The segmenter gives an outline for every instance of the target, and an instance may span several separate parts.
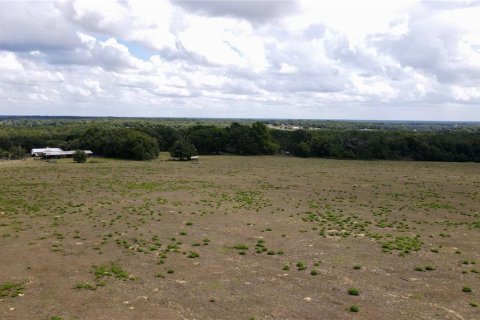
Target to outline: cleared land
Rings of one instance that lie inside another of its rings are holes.
[[[471,163],[376,162],[268,157],[203,156],[199,164],[167,161],[140,162],[97,159],[83,165],[64,160],[53,163],[32,160],[0,162],[0,319],[181,319],[480,319],[480,165]]]

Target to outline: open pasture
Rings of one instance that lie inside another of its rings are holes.
[[[262,157],[204,156],[199,163],[162,161],[140,162],[95,158],[82,165],[64,159],[54,163],[29,160],[0,162],[0,319],[380,319],[480,319],[480,165],[472,163],[350,161],[268,156]]]

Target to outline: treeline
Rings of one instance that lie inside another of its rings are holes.
[[[395,131],[359,131],[355,130],[341,131],[314,131],[300,130],[292,132],[278,131],[272,131],[273,139],[279,143],[282,149],[286,150],[296,156],[305,157],[324,157],[342,159],[360,159],[369,160],[373,159],[396,160],[441,161],[451,161],[460,162],[471,161],[480,162],[480,130],[472,131],[451,131],[429,132]]]
[[[124,122],[116,122],[83,123],[67,122],[59,124],[50,122],[44,126],[30,126],[26,127],[12,126],[0,127],[0,157],[14,159],[21,149],[23,155],[33,148],[44,147],[57,147],[67,150],[83,149],[92,150],[94,154],[117,158],[140,160],[156,159],[160,151],[171,151],[173,147],[193,145],[195,153],[202,154],[210,154],[229,153],[245,155],[276,154],[279,150],[279,146],[271,138],[270,130],[262,122],[256,122],[250,126],[234,123],[227,127],[206,126],[200,125],[189,127],[175,128],[153,123],[149,121],[139,121],[129,120]]]
[[[234,122],[244,125],[251,125],[259,120],[251,119],[203,118],[131,118],[109,117],[41,116],[0,116],[0,126],[28,127],[61,126],[67,124],[80,124],[84,125],[99,124],[115,125],[120,126],[127,123],[143,123],[149,125],[161,125],[175,128],[190,127],[196,125],[223,127],[228,127]],[[372,130],[405,131],[413,131],[436,132],[444,130],[453,131],[474,131],[480,128],[480,122],[466,121],[406,121],[368,120],[342,120],[308,119],[262,119],[261,122],[279,128],[283,126],[294,126],[307,129],[336,130],[344,131],[347,130]]]
[[[59,147],[65,150],[85,149],[92,150],[95,154],[111,157],[140,160],[156,159],[160,151],[171,151],[183,155],[184,148],[190,154],[214,154],[227,153],[245,155],[268,155],[280,153],[303,157],[322,157],[344,159],[375,159],[398,160],[447,161],[473,161],[480,162],[480,129],[431,131],[427,132],[418,132],[410,130],[355,130],[351,129],[337,130],[302,130],[290,131],[270,129],[262,122],[247,124],[232,123],[228,126],[222,126],[198,124],[190,126],[167,126],[151,120],[140,120],[130,119],[109,121],[100,119],[96,120],[72,120],[56,122],[50,119],[44,121],[38,120],[24,123],[12,121],[12,124],[0,125],[0,158],[17,158],[29,153],[32,148],[45,147]]]

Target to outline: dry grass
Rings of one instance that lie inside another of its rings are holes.
[[[55,316],[65,319],[283,319],[429,319],[475,319],[479,309],[472,306],[480,302],[479,250],[480,238],[480,164],[456,163],[376,162],[266,157],[203,156],[199,164],[166,161],[138,162],[101,159],[83,165],[64,160],[53,163],[29,160],[0,163],[0,284],[22,283],[22,296],[5,294],[0,300],[0,319],[49,319]],[[349,294],[349,288],[358,288],[359,296]],[[358,306],[358,312],[350,312],[351,306]],[[464,286],[470,287],[472,292],[462,292]]]

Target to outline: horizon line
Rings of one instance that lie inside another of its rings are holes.
[[[280,118],[258,117],[247,118],[237,117],[192,117],[170,116],[116,116],[110,115],[106,116],[88,115],[89,116],[81,115],[0,115],[0,118],[39,118],[43,117],[54,118],[105,118],[128,119],[187,119],[192,120],[196,119],[215,120],[281,120],[308,121],[333,121],[356,122],[366,122],[370,121],[375,122],[428,122],[447,123],[451,122],[464,123],[480,123],[480,120],[436,120],[406,119],[402,119],[398,120],[394,119],[359,119],[337,118]]]

